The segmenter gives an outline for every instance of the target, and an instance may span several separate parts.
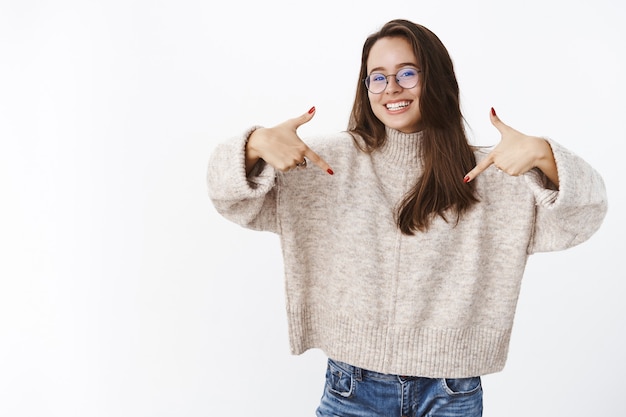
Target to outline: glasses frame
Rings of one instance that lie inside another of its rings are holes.
[[[422,72],[421,69],[409,66],[410,67],[404,67],[400,69],[394,74],[385,75],[385,74],[378,72],[373,72],[366,76],[363,81],[368,91],[373,94],[382,94],[386,89],[389,84],[389,77],[394,76],[397,84],[404,89],[408,89],[413,88],[419,84],[420,78],[419,74]],[[400,83],[398,76],[399,73],[407,69],[411,69],[417,72],[416,80],[415,84],[410,87],[403,87]],[[375,74],[382,75],[385,79],[385,86],[382,90],[377,92],[371,90],[368,80]]]

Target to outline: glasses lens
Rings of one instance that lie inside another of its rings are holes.
[[[368,90],[373,93],[377,94],[382,92],[385,90],[387,83],[387,79],[384,74],[378,73],[372,73],[365,79],[365,83]]]
[[[401,87],[406,89],[415,87],[418,82],[418,71],[413,68],[404,68],[399,71],[396,75],[396,79],[398,83]]]

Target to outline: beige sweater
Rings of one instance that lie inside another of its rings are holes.
[[[219,213],[245,227],[279,233],[283,250],[289,335],[292,354],[300,354],[311,348],[321,348],[329,357],[377,372],[428,377],[468,377],[501,371],[505,364],[520,285],[528,255],[535,252],[561,250],[584,242],[599,228],[608,207],[602,177],[579,157],[551,140],[560,179],[560,191],[544,188],[545,178],[537,169],[517,178],[489,168],[475,180],[480,200],[456,225],[436,217],[428,232],[409,236],[400,233],[394,221],[395,207],[420,174],[419,134],[408,135],[388,129],[386,146],[370,154],[359,151],[347,133],[305,140],[307,144],[328,162],[336,173],[332,176],[313,166],[281,173],[261,161],[256,171],[246,178],[244,150],[249,131],[217,146],[211,157],[208,172],[209,195]],[[479,161],[487,152],[476,152]]]

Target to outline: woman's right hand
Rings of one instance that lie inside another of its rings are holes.
[[[313,106],[308,112],[300,116],[286,121],[271,128],[259,128],[250,135],[246,147],[246,172],[249,173],[258,160],[262,159],[276,169],[282,171],[286,171],[298,167],[306,167],[308,159],[330,175],[334,174],[329,165],[300,139],[296,132],[298,127],[311,120],[316,112]]]

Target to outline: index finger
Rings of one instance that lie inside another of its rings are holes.
[[[493,160],[492,153],[489,153],[486,158],[481,161],[469,172],[468,172],[464,178],[464,183],[469,183],[490,166],[493,164]]]
[[[319,167],[324,171],[331,175],[335,174],[334,173],[329,164],[316,153],[314,151],[307,147],[306,151],[305,152],[305,156],[312,162]]]

